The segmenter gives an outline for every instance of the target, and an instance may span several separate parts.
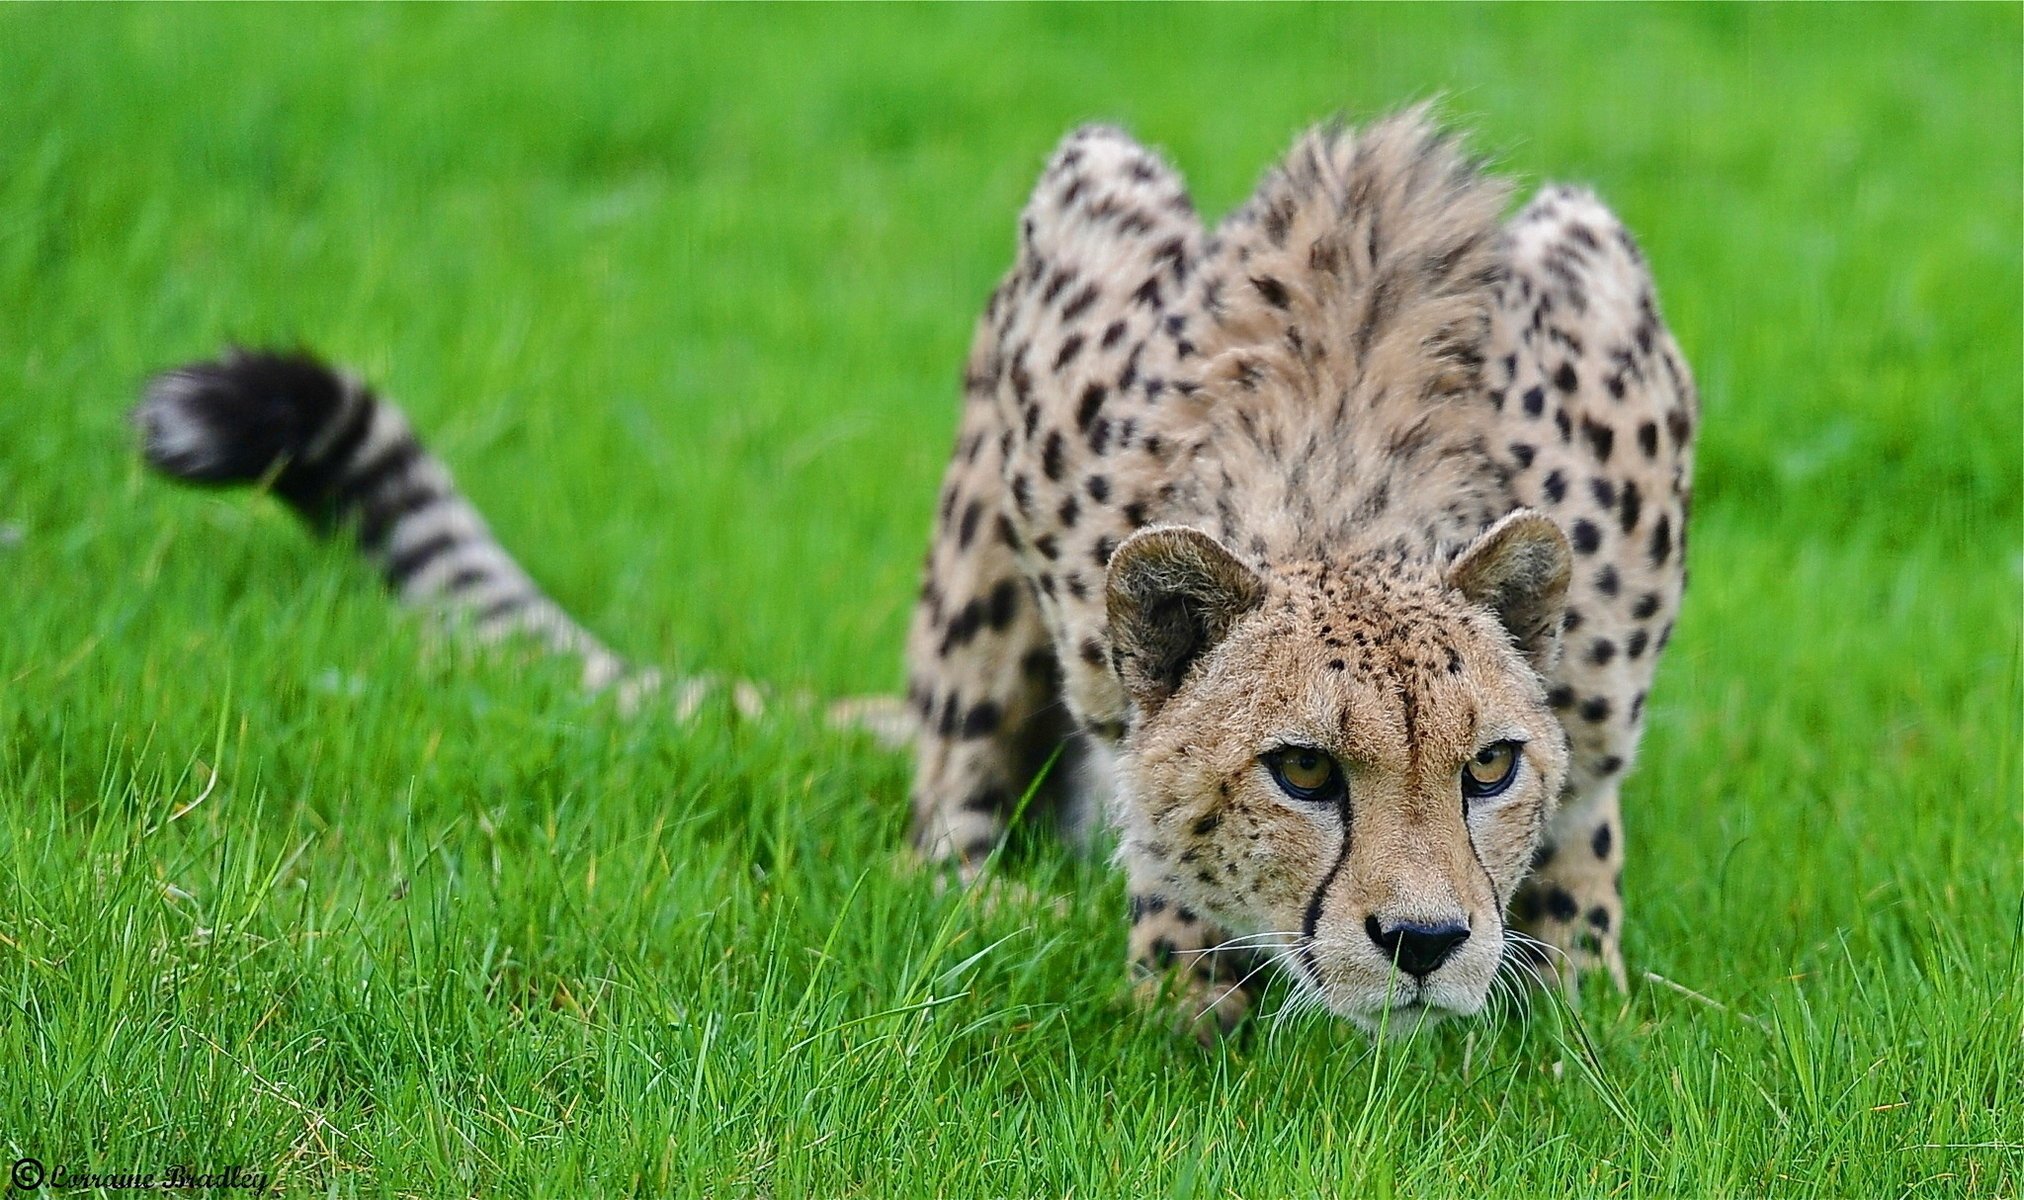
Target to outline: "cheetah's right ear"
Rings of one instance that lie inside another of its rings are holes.
[[[1447,571],[1446,582],[1471,601],[1492,610],[1522,653],[1542,674],[1558,659],[1562,623],[1571,573],[1571,554],[1568,542],[1556,522],[1534,509],[1517,509],[1490,527],[1457,557]]]
[[[1143,713],[1155,712],[1177,690],[1194,662],[1224,639],[1241,616],[1258,606],[1265,596],[1265,582],[1211,535],[1187,526],[1146,528],[1127,539],[1115,552],[1109,564],[1106,586],[1107,621],[1114,656],[1125,689]]]

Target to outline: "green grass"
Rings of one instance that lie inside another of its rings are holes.
[[[10,9],[0,13],[0,959],[0,1156],[102,1171],[243,1163],[302,1191],[451,1195],[1983,1195],[2024,1192],[2024,951],[2020,951],[2020,582],[2024,576],[2020,11],[1971,8]],[[1628,792],[1631,995],[1591,992],[1581,1014],[1488,1021],[1377,1049],[1345,1026],[1286,1020],[1204,1055],[1124,1004],[1120,883],[1046,848],[1015,874],[1081,898],[1069,917],[1011,907],[986,915],[898,870],[907,763],[810,726],[625,720],[572,694],[569,669],[434,648],[341,547],[312,545],[270,500],[178,492],[137,469],[122,414],[148,371],[238,340],[306,340],[399,396],[534,573],[616,645],[645,659],[841,693],[891,689],[972,317],[1010,255],[1012,219],[1051,141],[1078,120],[1116,117],[1171,152],[1212,214],[1231,206],[1299,126],[1338,109],[1362,116],[1435,91],[1513,173],[1595,182],[1641,235],[1705,395],[1691,589]]]

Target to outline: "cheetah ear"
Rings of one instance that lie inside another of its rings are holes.
[[[1571,553],[1564,534],[1552,519],[1533,509],[1517,509],[1489,528],[1457,557],[1447,571],[1446,582],[1472,602],[1488,608],[1510,634],[1521,653],[1542,673],[1551,669],[1558,657],[1562,624],[1571,572]]]
[[[1127,539],[1115,552],[1109,564],[1106,586],[1107,619],[1114,660],[1127,693],[1143,713],[1153,713],[1177,691],[1191,666],[1226,637],[1238,619],[1261,603],[1266,592],[1263,580],[1211,535],[1187,526],[1146,528]]]

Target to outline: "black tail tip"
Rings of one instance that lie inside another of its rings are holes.
[[[141,436],[143,455],[153,468],[185,481],[221,484],[256,481],[302,450],[342,408],[348,383],[326,364],[304,352],[274,352],[234,348],[216,361],[191,364],[160,373],[150,381],[132,416]]]

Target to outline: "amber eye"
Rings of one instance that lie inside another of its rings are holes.
[[[1333,802],[1340,798],[1343,787],[1341,772],[1335,760],[1324,752],[1310,747],[1293,746],[1273,751],[1263,756],[1263,761],[1279,787],[1292,798],[1309,802]]]
[[[1495,796],[1508,788],[1516,776],[1519,760],[1518,743],[1507,740],[1494,743],[1486,747],[1464,766],[1461,781],[1462,792],[1466,799],[1481,799]]]

